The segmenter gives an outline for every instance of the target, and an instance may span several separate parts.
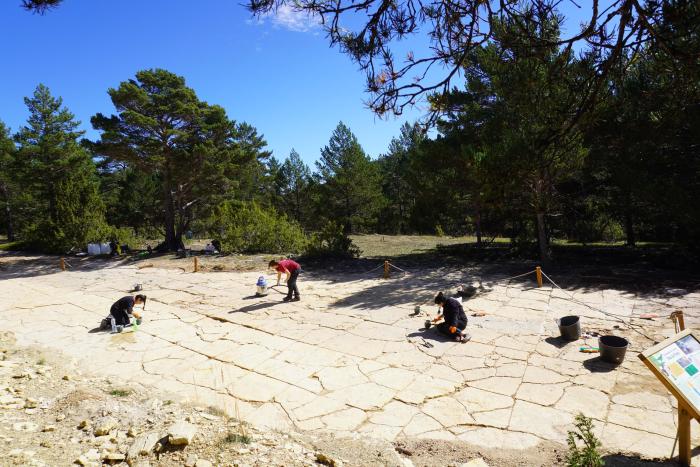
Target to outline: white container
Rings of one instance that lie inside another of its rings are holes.
[[[99,245],[100,249],[100,254],[105,255],[107,255],[111,253],[111,248],[109,243],[102,243]]]
[[[88,255],[99,255],[100,253],[100,245],[95,243],[89,243],[87,247],[87,251]]]

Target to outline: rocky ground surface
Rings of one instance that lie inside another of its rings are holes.
[[[381,440],[336,438],[331,436],[312,436],[292,431],[261,430],[226,414],[217,408],[180,404],[140,386],[90,374],[67,361],[63,355],[37,348],[17,347],[13,334],[2,332],[0,339],[0,465],[39,466],[81,465],[87,467],[107,465],[208,467],[215,466],[357,466],[380,465],[403,467],[418,465],[433,465],[483,467],[489,464],[466,446],[454,446],[449,443],[436,441],[390,443]],[[524,455],[515,451],[497,455],[498,465],[519,465]],[[561,458],[555,451],[527,453],[532,465],[546,459]]]
[[[637,353],[674,332],[668,313],[681,309],[692,327],[700,315],[700,293],[666,283],[652,290],[576,286],[561,275],[554,279],[568,289],[533,287],[534,275],[507,282],[504,275],[483,275],[478,269],[431,268],[381,279],[378,272],[306,271],[300,280],[302,302],[282,304],[279,290],[260,298],[253,296],[258,275],[265,272],[229,273],[195,273],[137,265],[100,264],[61,271],[13,263],[0,266],[0,320],[16,336],[20,347],[42,348],[47,355],[12,367],[12,358],[2,368],[13,391],[4,391],[8,406],[2,436],[16,439],[24,421],[32,423],[28,440],[54,436],[67,464],[101,446],[89,447],[79,440],[96,438],[94,428],[101,418],[122,418],[115,433],[129,433],[128,413],[140,422],[132,432],[147,431],[149,417],[162,440],[176,421],[199,424],[192,444],[182,449],[165,442],[158,456],[185,456],[171,462],[184,464],[201,442],[219,448],[232,430],[224,455],[252,449],[236,442],[237,419],[250,424],[252,436],[296,435],[303,450],[298,462],[315,462],[318,451],[348,465],[403,465],[407,459],[417,465],[457,465],[481,457],[492,465],[557,465],[562,462],[566,435],[579,411],[593,418],[605,452],[616,456],[614,465],[670,456],[675,436],[675,402],[636,357]],[[423,330],[423,323],[435,307],[428,305],[435,293],[479,278],[484,288],[466,304],[472,340],[464,345],[444,340],[433,330]],[[630,342],[627,359],[618,367],[604,363],[595,355],[578,352],[581,345],[596,344],[595,336],[570,343],[560,340],[555,318],[573,314],[580,316],[584,332],[625,336]],[[113,302],[125,294],[138,282],[149,297],[143,326],[115,336],[95,329]],[[42,432],[46,425],[64,426],[53,419],[29,420],[27,416],[48,413],[73,391],[84,391],[73,398],[91,417],[76,414],[64,425],[73,432]],[[48,360],[60,350],[60,360],[91,376],[69,381],[41,374],[40,358]],[[39,451],[36,443],[26,447],[5,442],[7,452]],[[15,384],[36,385],[15,402]],[[201,458],[212,463],[240,462],[234,459],[220,461],[214,449]],[[109,442],[127,450],[134,443],[129,437]],[[262,464],[273,460],[256,451],[250,461]],[[281,458],[282,465],[293,465],[297,458]],[[287,441],[277,438],[269,443],[283,447]],[[263,450],[264,443],[258,439],[249,443]],[[119,397],[122,385],[133,392]],[[658,317],[642,319],[648,312]]]

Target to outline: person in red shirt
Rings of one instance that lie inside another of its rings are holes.
[[[301,265],[290,259],[285,259],[279,261],[271,260],[268,267],[276,269],[277,275],[277,285],[280,285],[281,274],[285,272],[288,291],[287,296],[283,299],[285,302],[292,301],[300,301],[300,296],[297,284],[297,279],[301,271]]]

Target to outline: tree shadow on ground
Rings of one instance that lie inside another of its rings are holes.
[[[0,279],[24,278],[38,276],[54,274],[63,272],[60,263],[61,256],[46,255],[21,252],[0,252]],[[66,271],[89,271],[118,266],[126,263],[129,259],[125,257],[104,256],[63,256]]]
[[[565,289],[601,290],[609,289],[633,293],[643,296],[683,295],[700,289],[700,275],[697,271],[698,260],[689,257],[676,248],[665,245],[631,248],[619,246],[552,245],[553,260],[542,268],[556,283]],[[511,245],[501,243],[478,247],[472,242],[445,246],[419,252],[385,257],[365,257],[353,260],[334,260],[304,259],[305,273],[310,277],[342,283],[366,279],[381,279],[383,275],[383,265],[384,259],[416,276],[426,269],[469,270],[475,278],[499,279],[534,270],[541,263],[532,254],[515,253]],[[404,277],[401,271],[391,268],[391,277],[400,279]],[[524,282],[534,284],[534,276],[524,278]]]
[[[616,467],[678,467],[679,465],[677,457],[672,460],[648,460],[642,459],[636,456],[631,456],[619,454],[610,454],[602,457],[605,466]],[[696,454],[694,449],[693,455]]]
[[[317,262],[310,264],[300,279],[302,285],[304,278],[328,281],[341,287],[355,282],[372,281],[371,285],[338,300],[332,306],[359,307],[373,309],[397,305],[431,303],[433,297],[440,291],[454,293],[460,283],[481,285],[479,294],[485,294],[492,285],[507,285],[518,286],[521,290],[536,288],[535,260],[504,258],[496,262],[476,262],[468,256],[464,257],[439,250],[425,253],[405,255],[386,259],[405,270],[408,274],[392,269],[390,279],[383,279],[383,260],[376,258],[363,258],[325,264]],[[599,261],[588,259],[582,252],[576,261],[555,262],[542,269],[557,285],[551,284],[545,276],[543,290],[551,290],[559,286],[566,292],[595,292],[603,290],[614,290],[634,295],[642,299],[655,298],[668,299],[682,296],[700,290],[700,274],[683,269],[656,268],[649,264],[631,259],[629,263],[622,261],[606,263],[605,257]],[[507,279],[520,274],[527,275],[511,280]]]

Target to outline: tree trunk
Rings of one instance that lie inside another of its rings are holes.
[[[15,240],[13,222],[12,212],[9,200],[7,200],[5,208],[6,216],[5,215],[6,221],[7,239],[11,242]]]
[[[628,210],[628,212],[626,212],[624,217],[625,227],[626,241],[626,245],[631,247],[635,247],[636,242],[636,238],[635,236],[633,220],[631,215]]]
[[[14,231],[12,212],[10,201],[10,195],[9,190],[5,184],[0,185],[0,190],[5,200],[5,218],[6,222],[7,238],[10,242],[15,240]]]
[[[163,183],[165,211],[164,220],[165,240],[165,244],[169,252],[170,251],[177,251],[182,242],[180,238],[177,237],[175,229],[175,208],[169,181],[169,177],[166,178]]]
[[[475,222],[475,226],[477,241],[477,246],[481,246],[482,244],[482,240],[481,219],[481,215],[480,202],[477,201],[476,205]]]
[[[549,251],[547,242],[547,238],[545,224],[545,212],[537,212],[538,244],[539,242],[540,259],[543,264],[548,262],[550,259]]]

